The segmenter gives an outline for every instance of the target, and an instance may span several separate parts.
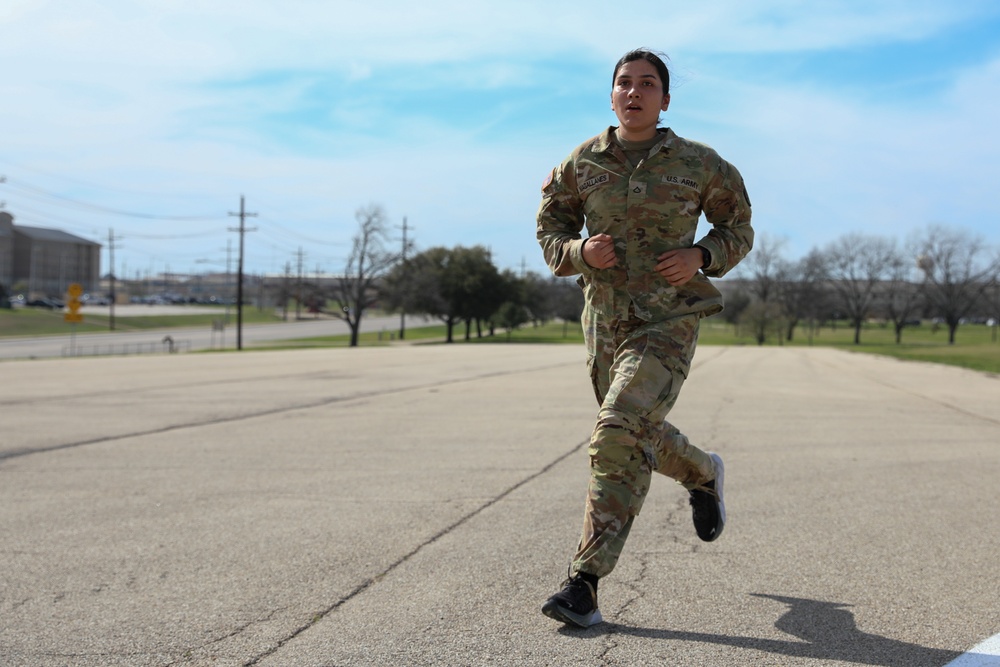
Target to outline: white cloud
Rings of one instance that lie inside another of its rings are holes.
[[[981,232],[994,242],[1000,241],[1000,229],[989,201],[998,175],[995,156],[1000,153],[1000,130],[993,119],[993,109],[1000,108],[1000,59],[966,70],[939,99],[916,106],[904,98],[875,101],[796,86],[761,86],[741,81],[699,81],[683,91],[692,97],[675,117],[683,125],[699,124],[700,109],[716,109],[707,127],[716,134],[709,141],[744,172],[755,207],[756,226],[792,240],[792,250],[799,255],[850,230],[901,237],[930,223],[941,222]]]
[[[532,232],[538,187],[546,172],[576,144],[614,120],[606,105],[611,65],[623,51],[641,44],[669,51],[688,80],[676,93],[668,120],[683,134],[713,144],[746,175],[759,225],[795,239],[797,252],[858,226],[886,232],[938,220],[960,224],[993,213],[982,198],[994,188],[998,139],[993,114],[999,103],[997,61],[965,70],[937,103],[915,109],[904,100],[856,99],[822,89],[734,78],[713,60],[717,55],[808,52],[917,41],[977,15],[996,15],[993,3],[908,1],[803,3],[787,0],[690,4],[647,2],[647,14],[616,12],[603,2],[322,2],[315,0],[264,1],[6,0],[0,10],[0,61],[9,64],[0,80],[0,126],[6,129],[0,159],[63,176],[45,183],[70,193],[87,191],[70,178],[88,179],[99,202],[121,208],[187,211],[232,210],[239,194],[302,233],[318,237],[347,236],[352,230],[354,209],[371,201],[382,202],[397,221],[407,214],[421,246],[487,243],[501,262],[541,267]],[[449,113],[414,115],[365,91],[403,63],[413,75],[405,88],[440,95],[443,105],[475,116],[458,128]],[[273,118],[302,111],[304,99],[321,106],[322,122],[280,128]],[[504,91],[507,98],[488,109],[462,109],[468,90]],[[310,99],[311,86],[341,85],[326,98]],[[503,124],[511,116],[531,119],[523,128]],[[106,229],[110,221],[95,218],[80,223]],[[130,252],[152,252],[136,240]],[[378,99],[377,109],[357,102]]]

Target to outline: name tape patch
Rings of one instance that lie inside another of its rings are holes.
[[[681,186],[697,190],[701,190],[698,183],[692,179],[673,175],[667,175],[662,177],[662,182]]]
[[[610,179],[609,174],[605,173],[591,178],[581,183],[579,189],[581,192],[605,183],[609,183]]]

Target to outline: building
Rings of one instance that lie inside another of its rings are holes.
[[[78,282],[86,292],[99,288],[101,244],[55,229],[15,225],[13,216],[5,211],[0,211],[0,283],[9,293],[15,284],[26,290],[31,297],[40,296],[64,297],[68,285]]]
[[[0,211],[0,297],[6,292],[10,292],[14,281],[13,276],[14,242],[13,221],[12,216],[4,211]]]

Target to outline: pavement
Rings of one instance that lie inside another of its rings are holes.
[[[494,344],[5,361],[0,366],[0,660],[2,667],[464,665],[898,666],[998,665],[996,655],[962,653],[1000,632],[1000,516],[996,499],[1000,472],[1000,378],[986,373],[817,348],[701,347],[672,419],[693,441],[724,456],[728,525],[718,542],[701,543],[694,534],[684,491],[668,479],[656,479],[618,567],[599,587],[605,623],[586,630],[568,629],[540,614],[540,605],[560,585],[579,535],[588,471],[586,445],[596,411],[579,347]]]

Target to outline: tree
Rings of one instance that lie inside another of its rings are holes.
[[[752,298],[746,289],[735,289],[725,294],[725,307],[721,315],[724,321],[738,329],[738,325],[747,309],[752,304]]]
[[[823,256],[817,249],[813,249],[807,256],[795,263],[782,262],[779,266],[778,296],[785,314],[785,339],[790,342],[793,340],[794,330],[800,321],[805,320],[808,324],[810,344],[827,297],[824,287],[826,280],[826,270]]]
[[[949,344],[954,344],[956,331],[961,322],[974,308],[989,288],[995,272],[994,263],[984,258],[985,246],[981,238],[965,232],[939,226],[930,226],[918,242],[919,254],[917,262],[925,277],[924,288],[925,298],[937,314],[944,319],[949,331]]]
[[[493,264],[489,250],[483,246],[468,248],[459,246],[450,251],[450,259],[443,275],[445,279],[443,287],[447,296],[452,301],[459,316],[466,324],[465,340],[469,340],[471,335],[471,325],[474,320],[477,324],[477,332],[481,337],[481,323],[493,315],[502,303],[509,298],[507,284]]]
[[[512,331],[529,321],[529,314],[527,310],[524,306],[518,303],[507,301],[502,304],[497,311],[497,318],[507,333],[507,339],[509,342]]]
[[[993,259],[992,277],[990,281],[990,288],[986,294],[986,301],[988,308],[988,323],[992,329],[992,341],[997,343],[998,337],[998,330],[1000,330],[1000,252]]]
[[[503,280],[490,259],[489,252],[485,247],[478,246],[471,248],[457,247],[453,249],[434,247],[407,259],[405,289],[401,289],[403,271],[398,268],[387,277],[385,294],[389,303],[396,309],[405,300],[407,312],[423,313],[437,318],[446,324],[447,331],[446,339],[450,344],[454,339],[454,325],[465,320],[467,324],[467,338],[473,319],[478,322],[492,315],[503,301],[507,300],[502,288]]]
[[[398,304],[402,300],[406,304],[407,312],[423,313],[441,320],[447,326],[447,342],[453,342],[453,327],[460,319],[459,307],[447,296],[445,288],[445,276],[452,252],[444,247],[433,247],[408,259],[405,280],[405,287],[401,289],[393,289],[390,293],[392,297],[391,303]],[[402,270],[398,269],[391,273],[387,282],[397,287],[402,283]]]
[[[338,301],[338,308],[332,311],[333,315],[345,321],[350,329],[350,347],[357,346],[360,327],[365,312],[377,302],[379,297],[377,287],[380,282],[399,262],[401,254],[386,249],[387,231],[386,215],[380,206],[372,204],[355,211],[359,229],[352,240],[352,248],[348,256],[343,274],[336,279],[332,292],[334,300]]]
[[[537,326],[546,322],[555,316],[555,306],[549,280],[544,279],[539,273],[528,271],[515,280],[519,291],[518,302],[528,310],[531,322]]]
[[[774,318],[780,317],[781,309],[775,305],[778,294],[780,277],[779,273],[782,265],[781,250],[784,242],[763,236],[758,239],[753,250],[740,264],[740,272],[745,278],[747,290],[755,297],[757,307],[746,308],[744,320],[749,322],[753,330],[753,334],[758,344],[763,345],[767,337],[767,332]]]
[[[886,314],[893,324],[896,344],[901,344],[902,330],[912,321],[920,306],[921,294],[915,275],[917,268],[915,261],[916,253],[912,243],[899,252],[893,243],[890,257],[886,265],[886,276],[881,295]]]
[[[553,314],[564,321],[563,334],[565,338],[568,334],[568,325],[573,322],[579,325],[585,303],[583,291],[573,278],[562,278],[553,276],[549,284],[550,302],[553,306]]]
[[[739,335],[743,335],[745,326],[749,328],[758,345],[763,345],[771,333],[780,341],[783,334],[782,313],[781,306],[775,301],[766,301],[754,300],[742,311],[739,322]]]
[[[485,318],[489,328],[489,335],[494,335],[495,328],[498,324],[503,325],[500,321],[503,304],[511,302],[524,307],[527,314],[526,304],[523,296],[522,281],[512,270],[506,269],[499,273],[499,280],[496,284],[490,283],[487,289],[491,294],[487,297],[491,306],[499,302],[500,305],[495,307],[493,311]],[[526,315],[530,320],[530,312]]]
[[[859,345],[862,325],[869,316],[888,263],[892,258],[891,244],[883,238],[855,233],[850,233],[833,242],[826,251],[826,264],[831,288],[844,312],[854,328],[854,343]]]

